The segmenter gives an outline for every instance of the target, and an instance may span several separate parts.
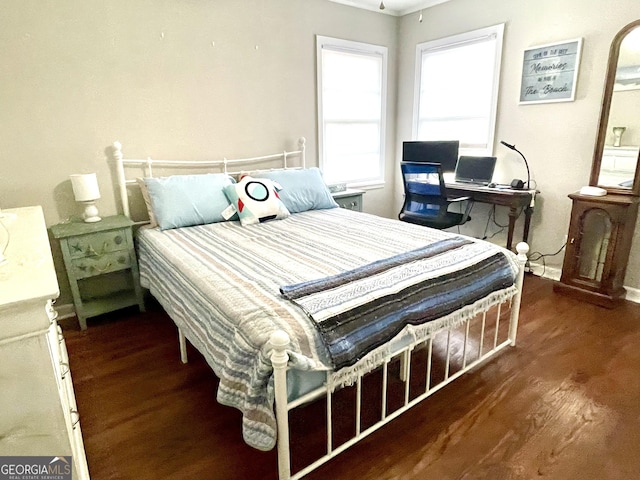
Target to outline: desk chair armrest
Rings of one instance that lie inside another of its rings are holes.
[[[459,224],[463,224],[470,219],[470,213],[472,208],[474,204],[474,200],[470,197],[466,196],[464,197],[447,198],[447,202],[450,204],[458,204],[465,201],[467,202],[466,206],[461,223]]]
[[[454,202],[470,201],[471,199],[471,197],[465,196],[465,197],[447,198],[447,201],[451,203]]]

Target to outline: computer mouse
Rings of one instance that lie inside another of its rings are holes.
[[[486,186],[489,188],[495,188],[496,186],[496,184],[494,183],[490,183]]]

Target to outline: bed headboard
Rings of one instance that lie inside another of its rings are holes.
[[[306,168],[305,147],[306,140],[303,136],[297,140],[298,149],[293,151],[286,151],[253,157],[233,159],[223,158],[219,160],[162,160],[149,158],[145,159],[124,158],[121,142],[114,142],[109,149],[109,156],[114,164],[115,183],[124,215],[132,218],[132,189],[139,189],[135,178],[196,173],[225,173],[231,175],[238,175],[251,171],[296,168]],[[135,223],[148,223],[143,220]]]

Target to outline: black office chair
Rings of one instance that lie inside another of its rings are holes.
[[[439,229],[444,229],[463,224],[470,219],[469,215],[473,202],[469,197],[447,198],[446,189],[440,164],[411,162],[401,162],[401,166],[405,195],[404,203],[399,214],[399,220]],[[467,202],[464,214],[447,210],[451,204],[461,205],[465,200]]]

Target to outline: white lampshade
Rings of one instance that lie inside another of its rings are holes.
[[[74,174],[70,176],[75,199],[80,202],[96,200],[100,198],[100,194],[96,174],[92,173],[93,174]]]
[[[98,211],[95,205],[95,200],[100,198],[100,194],[98,186],[96,174],[92,173],[93,174],[74,174],[70,176],[73,191],[76,201],[85,203],[83,215],[84,221],[90,223],[99,221],[102,219],[98,215]]]

